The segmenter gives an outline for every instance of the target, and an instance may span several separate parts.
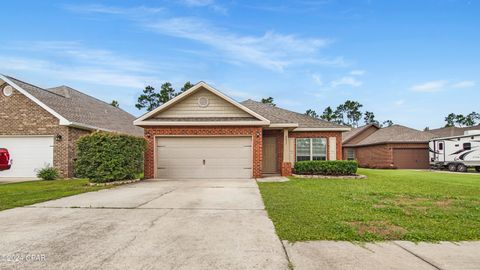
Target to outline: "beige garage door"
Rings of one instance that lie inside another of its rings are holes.
[[[157,178],[188,179],[210,179],[233,178],[252,178],[252,137],[161,137],[156,140],[157,146],[157,152],[156,156],[157,168]]]

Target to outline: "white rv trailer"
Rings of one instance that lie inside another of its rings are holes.
[[[429,143],[429,151],[430,165],[434,168],[442,169],[443,168],[447,168],[451,171],[466,172],[469,167],[474,167],[478,173],[480,170],[480,130],[472,130],[466,131],[464,135],[431,139]]]

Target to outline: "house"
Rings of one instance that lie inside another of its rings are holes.
[[[352,130],[343,134],[343,155],[344,159],[353,160],[357,160],[360,167],[375,168],[417,169],[424,169],[429,168],[429,158],[428,141],[436,136],[428,132],[419,131],[414,129],[399,125],[393,125],[389,127],[381,128],[374,124],[369,124]]]
[[[48,165],[53,166],[58,169],[62,177],[73,177],[76,142],[79,137],[97,130],[123,133],[138,136],[143,136],[143,130],[133,125],[135,117],[120,109],[66,86],[44,89],[8,76],[0,75],[0,148],[8,148],[13,162],[10,170],[0,171],[0,177],[35,177],[37,170]]]
[[[428,132],[436,135],[439,137],[446,137],[459,136],[464,135],[466,131],[480,130],[480,125],[475,125],[477,126],[467,127],[447,127],[435,129],[428,130]]]
[[[147,144],[145,156],[145,178],[175,178],[179,179],[204,178],[257,178],[266,175],[290,175],[295,161],[304,160],[342,160],[341,133],[350,129],[347,127],[251,100],[240,103],[201,81],[185,92],[154,110],[142,116],[135,121],[135,125],[143,127]]]

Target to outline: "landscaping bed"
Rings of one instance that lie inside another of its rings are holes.
[[[427,171],[358,169],[358,173],[368,177],[368,181],[340,181],[336,179],[324,179],[320,181],[313,179],[301,179],[292,177],[290,181],[282,183],[258,183],[267,211],[275,226],[278,234],[282,240],[296,241],[315,240],[377,241],[386,240],[435,241],[451,241],[480,240],[480,179],[480,175],[470,174],[441,174]]]

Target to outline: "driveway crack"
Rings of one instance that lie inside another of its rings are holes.
[[[414,256],[428,264],[436,269],[440,270],[444,270],[444,269],[440,267],[419,255],[415,253],[407,248],[399,244],[394,241],[392,243],[397,246]]]
[[[176,190],[178,189],[176,188],[175,188],[171,190],[161,194],[158,196],[152,199],[148,200],[147,201],[140,204],[133,208],[138,208],[151,202],[159,198]]]

